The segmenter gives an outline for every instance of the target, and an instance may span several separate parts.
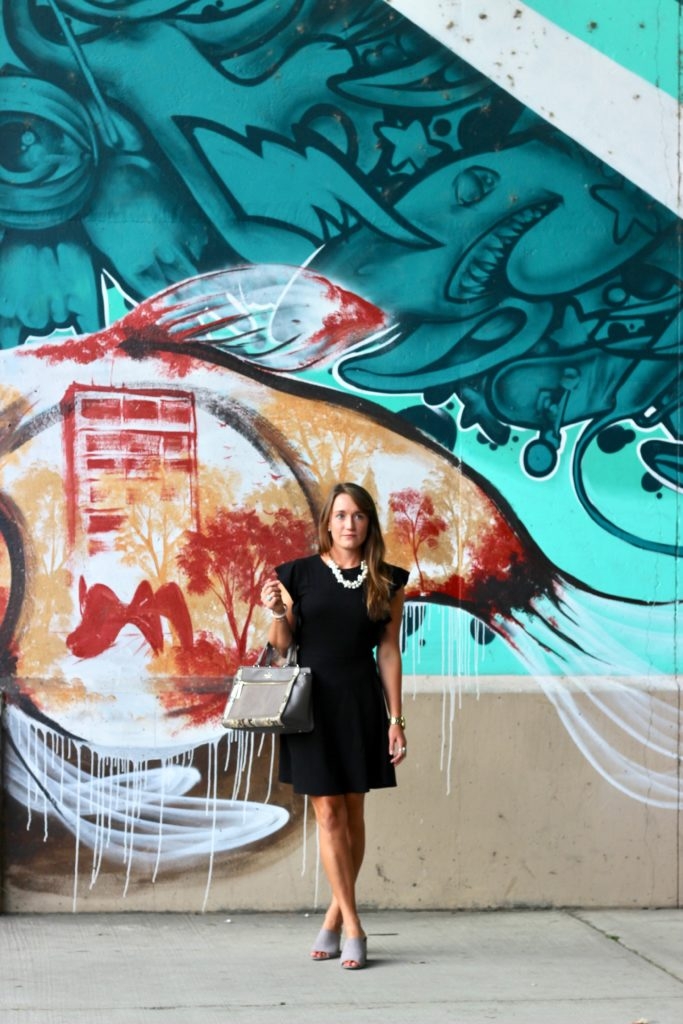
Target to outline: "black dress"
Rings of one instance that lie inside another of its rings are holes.
[[[276,568],[276,574],[292,598],[296,624],[295,641],[299,647],[298,662],[312,669],[314,725],[312,733],[280,736],[279,781],[292,784],[295,792],[316,796],[366,792],[371,789],[396,786],[395,772],[389,758],[387,733],[388,717],[374,651],[389,620],[373,623],[366,611],[363,586],[352,590],[341,586],[319,554],[283,564]],[[406,584],[409,574],[402,568],[391,566],[393,593]],[[341,571],[345,578],[352,582],[359,574],[359,568]]]

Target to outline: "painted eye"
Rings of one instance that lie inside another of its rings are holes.
[[[89,197],[95,182],[95,169],[97,162],[97,140],[87,111],[63,91],[47,82],[18,76],[4,79],[0,102],[0,223],[6,227],[36,230],[63,223],[79,212]]]
[[[463,171],[457,175],[453,182],[454,197],[457,204],[463,206],[470,206],[479,202],[495,188],[499,181],[499,174],[485,167],[473,166]]]

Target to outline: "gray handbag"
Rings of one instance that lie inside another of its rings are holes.
[[[267,643],[255,665],[241,666],[236,673],[223,715],[222,724],[226,729],[270,733],[304,733],[313,730],[312,697],[312,674],[310,668],[303,668],[296,664],[296,647],[290,646],[284,665],[272,665],[276,650],[271,644]]]

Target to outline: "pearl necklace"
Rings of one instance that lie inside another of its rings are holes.
[[[365,560],[361,561],[360,566],[360,573],[356,579],[352,581],[345,579],[342,574],[340,567],[331,559],[327,564],[338,583],[347,589],[356,589],[362,586],[368,574],[368,568]]]

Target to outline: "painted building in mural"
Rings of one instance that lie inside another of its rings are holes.
[[[233,874],[278,873],[279,859],[311,836],[306,807],[274,781],[274,744],[226,734],[220,719],[233,671],[260,651],[267,623],[257,595],[274,564],[314,550],[313,521],[331,482],[354,479],[377,494],[391,560],[410,569],[402,640],[407,689],[428,717],[434,695],[442,765],[419,776],[426,793],[441,787],[461,686],[532,691],[544,702],[616,815],[625,804],[648,808],[668,835],[681,805],[677,616],[681,538],[680,222],[677,213],[382,1],[300,0],[252,5],[162,0],[4,0],[0,100],[0,656],[3,690],[4,858],[16,907],[31,893],[60,892],[76,906],[101,886],[119,909],[133,889],[141,907],[162,878],[198,878],[204,905],[230,905]],[[465,893],[444,895],[443,905],[467,905]]]

